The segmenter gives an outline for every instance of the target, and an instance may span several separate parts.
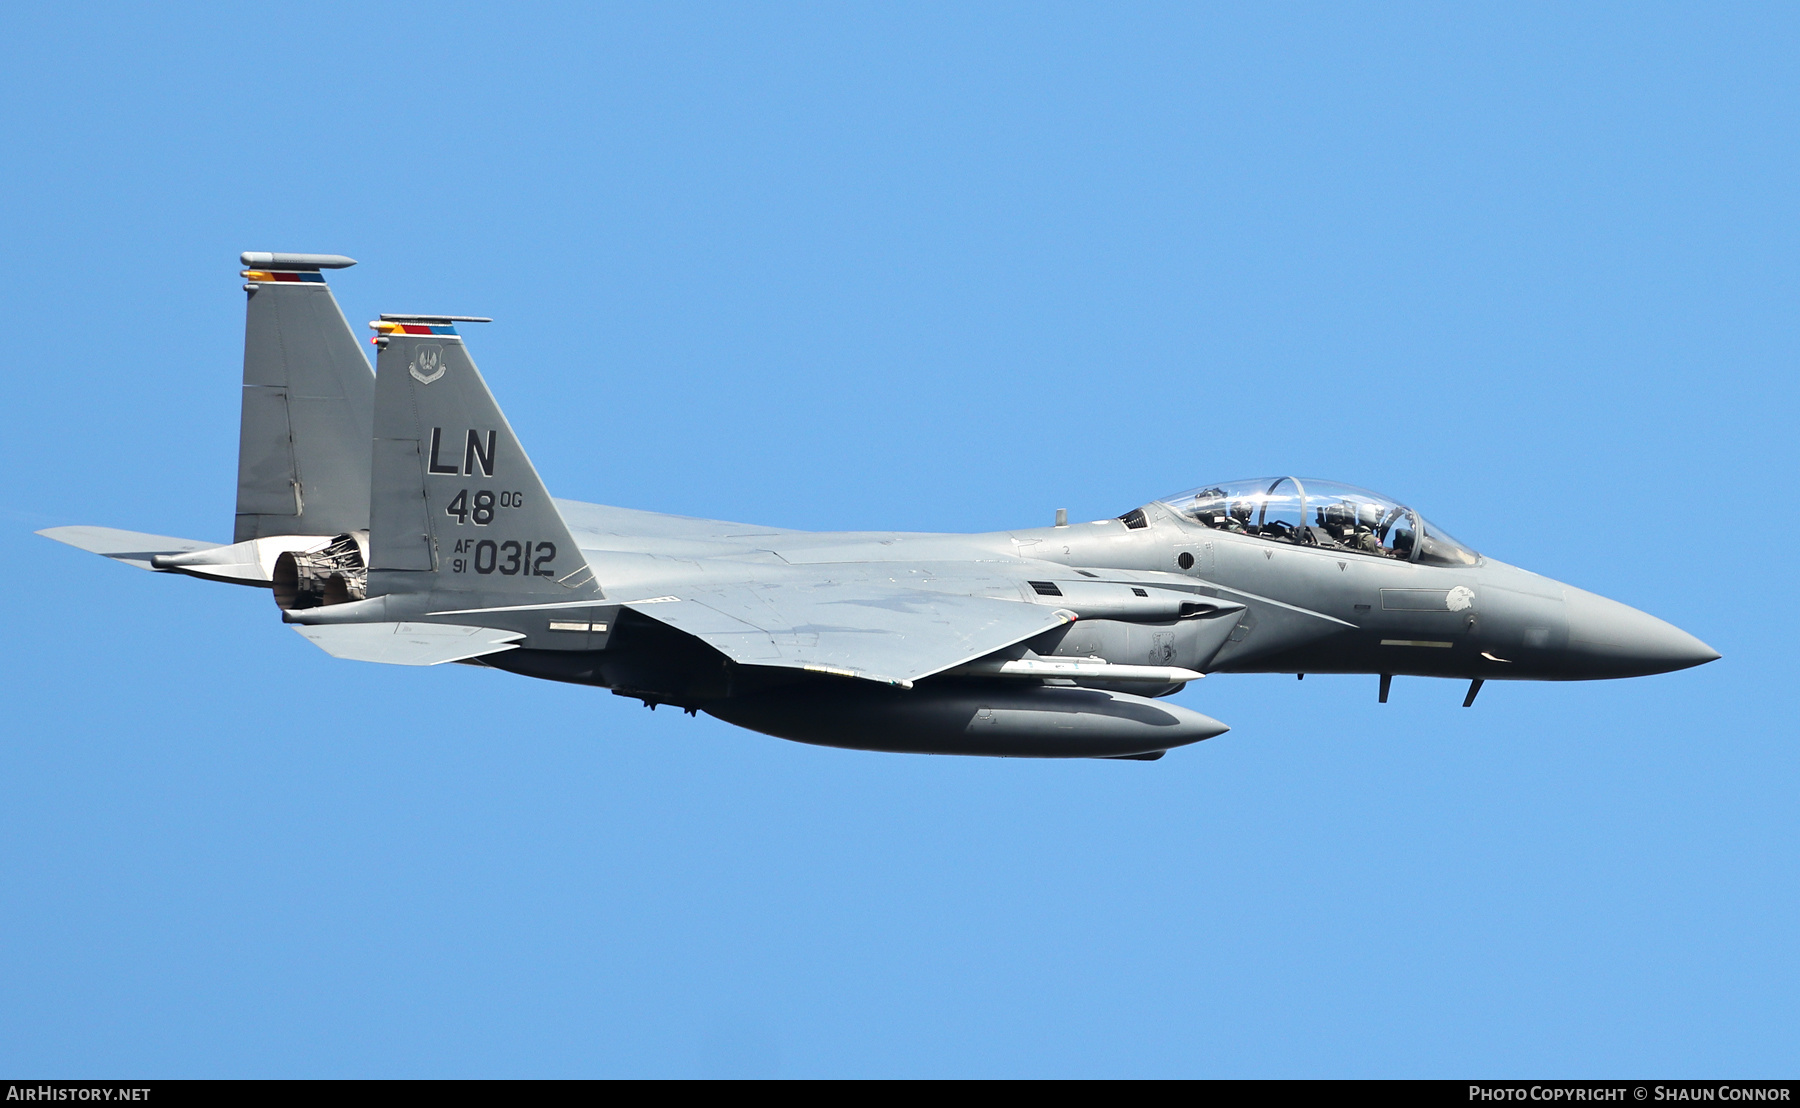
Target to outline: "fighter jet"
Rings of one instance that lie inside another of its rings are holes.
[[[476,317],[385,314],[373,323],[374,373],[323,276],[355,261],[339,255],[243,253],[246,326],[235,530],[229,545],[78,525],[39,533],[136,567],[270,589],[281,620],[335,658],[415,666],[458,663],[590,686],[804,743],[885,752],[1148,760],[1228,730],[1223,723],[1163,699],[1204,675],[1253,672],[1371,674],[1385,703],[1394,674],[1467,680],[1466,708],[1488,680],[1584,680],[1663,674],[1720,657],[1692,635],[1636,609],[1480,555],[1400,501],[1334,482],[1287,476],[1215,483],[1152,501],[1114,518],[978,534],[812,532],[662,514],[551,498],[479,372],[457,327]]]

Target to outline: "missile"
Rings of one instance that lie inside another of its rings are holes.
[[[1160,685],[1179,684],[1204,678],[1203,673],[1183,667],[1115,664],[1100,658],[1040,658],[1011,660],[985,659],[968,663],[946,672],[945,676],[996,677],[1031,679],[1063,679]]]

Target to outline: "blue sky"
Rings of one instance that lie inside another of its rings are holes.
[[[0,673],[0,1070],[37,1075],[1542,1076],[1791,1074],[1800,1060],[1794,551],[1783,490],[1794,480],[1800,17],[1791,6],[356,5],[8,6],[0,16],[0,217],[8,252]],[[449,666],[424,672],[333,661],[279,624],[266,593],[140,573],[34,537],[35,528],[85,522],[220,541],[231,534],[244,249],[345,252],[363,263],[332,281],[354,324],[387,310],[492,315],[470,346],[553,492],[576,499],[814,529],[987,530],[1105,516],[1204,481],[1287,472],[1340,479],[1400,496],[1477,549],[1670,618],[1726,655],[1702,670],[1624,683],[1491,686],[1468,712],[1454,684],[1403,677],[1379,707],[1373,678],[1211,677],[1178,698],[1235,730],[1155,763],[981,761],[815,750],[591,691]]]

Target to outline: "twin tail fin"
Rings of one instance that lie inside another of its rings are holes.
[[[274,588],[278,605],[290,613],[316,608],[355,622],[357,601],[393,594],[453,593],[462,607],[580,603],[604,599],[568,528],[455,331],[468,317],[384,316],[375,324],[378,373],[373,374],[322,272],[357,264],[342,255],[245,252],[241,257],[247,297],[237,499],[232,544],[221,544],[92,527],[48,528],[45,536],[143,568]]]
[[[233,543],[283,536],[331,536],[367,530],[374,381],[367,362],[321,271],[352,266],[355,260],[338,255],[245,252],[241,257],[247,297],[237,496]]]
[[[378,333],[368,595],[433,591],[479,594],[497,605],[599,598],[601,592],[564,521],[456,331],[457,322],[486,322],[472,317],[386,315],[372,325]]]

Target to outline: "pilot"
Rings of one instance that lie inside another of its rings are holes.
[[[1353,503],[1341,503],[1321,507],[1316,514],[1316,520],[1333,541],[1351,549],[1367,553],[1381,553],[1379,540],[1373,529],[1380,515],[1373,505]]]
[[[1315,514],[1316,522],[1327,534],[1334,541],[1342,543],[1353,532],[1352,513],[1344,504],[1332,504],[1319,507]]]
[[[1381,518],[1380,508],[1375,504],[1360,502],[1351,502],[1344,507],[1352,522],[1344,541],[1347,546],[1359,551],[1372,554],[1381,554],[1381,544],[1375,530]]]
[[[1250,521],[1253,511],[1252,503],[1244,499],[1231,503],[1229,511],[1230,517],[1225,526],[1229,530],[1241,533],[1255,533],[1250,526]]]

